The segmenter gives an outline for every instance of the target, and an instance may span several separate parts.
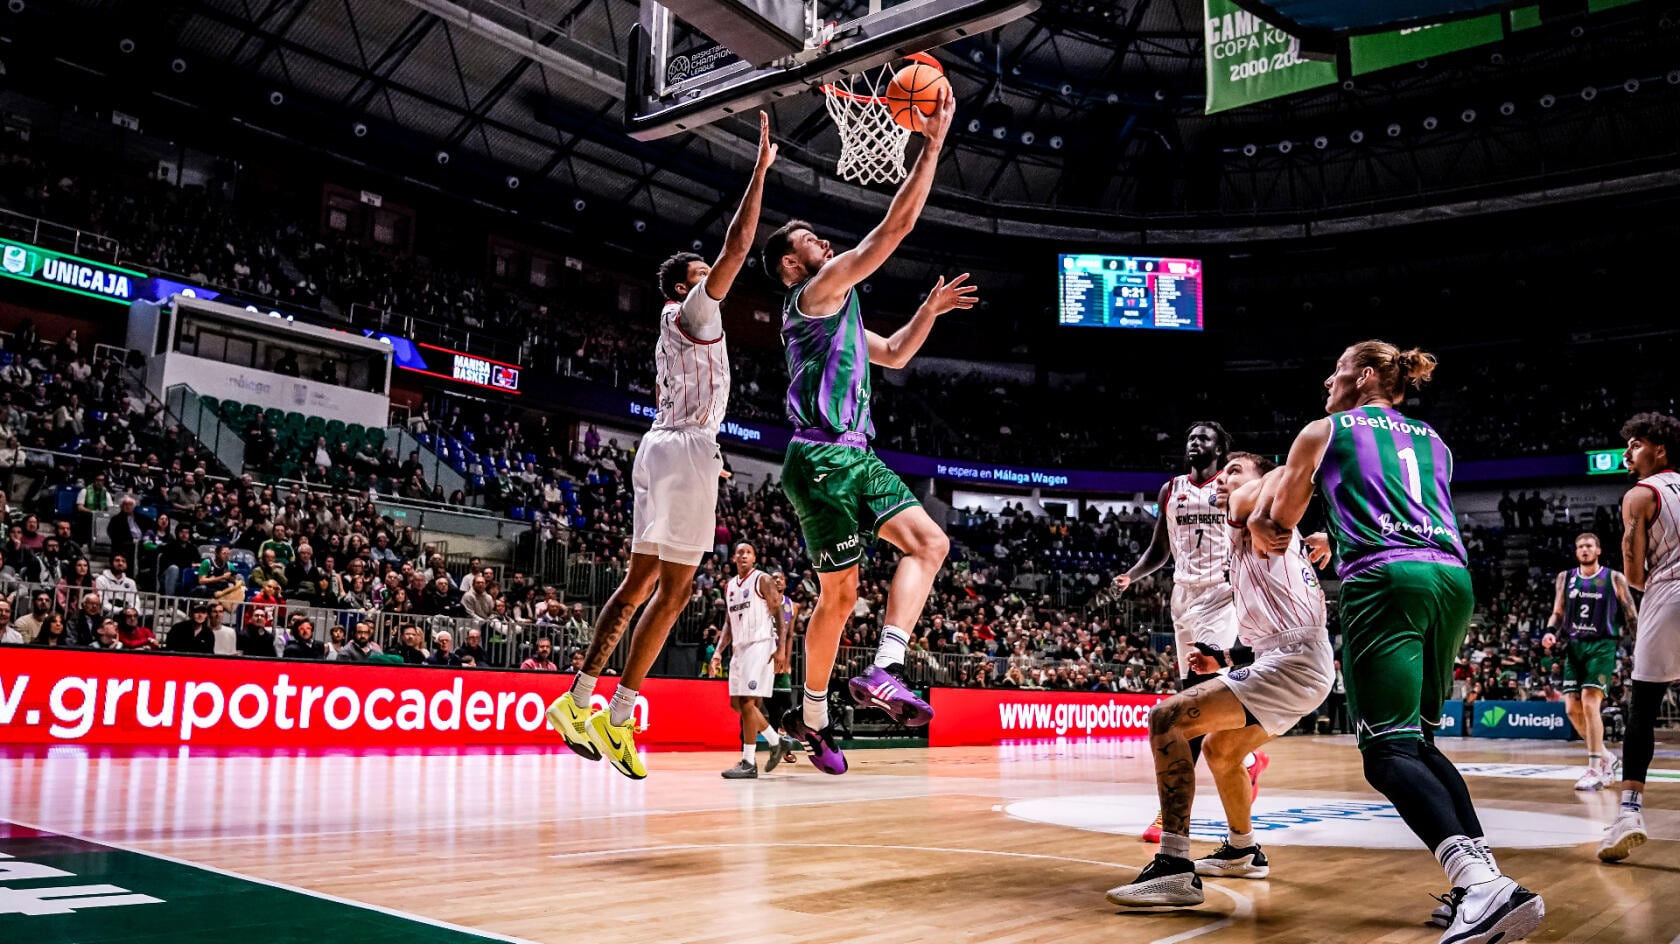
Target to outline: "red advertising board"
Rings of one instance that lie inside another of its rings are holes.
[[[548,730],[544,714],[547,703],[566,689],[573,676],[551,673],[200,657],[14,647],[0,648],[0,743],[258,747],[404,747],[525,744],[559,738]],[[728,749],[739,745],[739,725],[721,682],[686,679],[648,679],[639,693],[635,713],[642,728],[638,745],[665,750]],[[603,679],[594,701],[603,707],[612,690],[612,678]]]
[[[930,703],[936,715],[929,727],[930,746],[985,745],[1014,740],[1066,737],[1147,737],[1150,710],[1168,696],[1079,692],[933,688]]]

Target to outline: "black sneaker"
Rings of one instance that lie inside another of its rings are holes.
[[[1269,863],[1259,845],[1235,849],[1227,840],[1211,855],[1195,861],[1195,873],[1202,876],[1261,879],[1269,875]]]
[[[758,775],[757,765],[743,759],[733,767],[722,772],[722,777],[726,779],[756,779]]]
[[[1131,883],[1109,890],[1106,895],[1107,901],[1116,905],[1132,907],[1189,906],[1204,903],[1203,886],[1196,873],[1196,864],[1187,859],[1161,854],[1156,855]]]

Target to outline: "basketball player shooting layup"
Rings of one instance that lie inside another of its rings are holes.
[[[847,764],[833,737],[828,717],[827,691],[843,625],[852,612],[858,592],[858,570],[868,538],[882,537],[903,551],[890,591],[875,665],[848,684],[855,701],[883,709],[899,723],[927,725],[933,711],[905,685],[901,673],[907,643],[949,549],[949,540],[902,482],[871,450],[870,364],[902,369],[923,344],[939,314],[973,306],[977,299],[965,273],[947,284],[942,278],[909,322],[888,338],[865,329],[855,286],[883,265],[913,227],[925,203],[955,107],[948,88],[942,88],[923,126],[925,145],[883,219],[854,249],[836,255],[805,221],[790,221],[770,235],[763,250],[765,269],[787,286],[782,328],[790,379],[786,410],[795,429],[783,466],[784,489],[798,517],[822,592],[806,630],[806,676],[802,708],[788,711],[783,726],[808,744],[813,765],[828,774],[844,774]]]
[[[1409,828],[1432,850],[1452,881],[1441,944],[1485,944],[1523,940],[1545,916],[1542,898],[1503,875],[1488,848],[1466,784],[1454,765],[1432,743],[1475,602],[1451,493],[1452,454],[1435,430],[1394,410],[1408,387],[1421,387],[1434,373],[1435,357],[1415,349],[1402,352],[1388,342],[1365,341],[1346,349],[1326,382],[1328,417],[1306,425],[1295,441],[1275,487],[1266,489],[1248,527],[1262,553],[1284,553],[1318,486],[1324,494],[1332,539],[1337,548],[1345,680],[1367,781],[1391,802]]]
[[[1675,457],[1680,457],[1680,420],[1662,413],[1642,413],[1631,418],[1620,431],[1627,444],[1625,463],[1638,482],[1623,496],[1623,560],[1628,584],[1644,590],[1643,609],[1634,646],[1632,673],[1632,700],[1624,743],[1624,778],[1618,817],[1608,828],[1597,853],[1604,862],[1620,861],[1649,839],[1642,818],[1642,795],[1654,748],[1654,726],[1663,698],[1671,683],[1680,679],[1680,473],[1674,470]]]
[[[1215,421],[1192,422],[1186,434],[1185,461],[1190,473],[1174,477],[1161,488],[1158,499],[1159,511],[1150,545],[1131,569],[1115,578],[1115,585],[1122,593],[1135,581],[1154,573],[1170,559],[1174,562],[1174,582],[1171,605],[1181,691],[1208,679],[1191,671],[1188,660],[1197,641],[1227,649],[1237,642],[1236,612],[1226,570],[1231,548],[1224,517],[1217,506],[1217,480],[1226,463],[1232,437]],[[1243,758],[1254,794],[1258,792],[1257,781],[1269,760],[1262,754]],[[1164,826],[1160,812],[1141,837],[1144,842],[1160,842]],[[1202,744],[1199,736],[1188,742],[1192,764],[1199,758]]]
[[[659,266],[659,282],[667,301],[661,313],[655,354],[657,413],[651,430],[643,437],[633,462],[633,532],[629,571],[598,616],[583,667],[570,690],[548,706],[547,720],[573,751],[591,760],[605,756],[616,770],[636,780],[648,774],[635,746],[632,713],[638,690],[685,603],[697,567],[713,543],[718,484],[723,460],[715,438],[727,405],[730,377],[720,306],[751,251],[756,232],[765,180],[778,148],[770,140],[768,116],[760,112],[760,144],[752,178],[726,234],[723,250],[711,266],[694,253],[677,253]],[[648,602],[636,626],[627,662],[608,710],[589,713],[594,684],[637,608]]]
[[[1615,671],[1624,617],[1630,623],[1637,618],[1637,610],[1623,574],[1600,565],[1601,546],[1597,535],[1587,531],[1576,538],[1575,547],[1578,567],[1557,574],[1554,609],[1547,623],[1547,631],[1566,631],[1569,639],[1564,655],[1563,693],[1569,720],[1586,743],[1589,766],[1574,787],[1581,791],[1596,791],[1615,785],[1618,760],[1604,745],[1602,706],[1605,692]]]
[[[1189,661],[1191,670],[1207,680],[1159,704],[1150,716],[1151,744],[1165,829],[1160,852],[1133,882],[1109,891],[1108,900],[1116,905],[1140,907],[1198,905],[1205,900],[1199,875],[1260,879],[1269,875],[1269,864],[1254,835],[1251,818],[1252,784],[1241,763],[1245,754],[1287,731],[1325,700],[1334,681],[1334,659],[1326,626],[1326,607],[1313,563],[1328,560],[1328,546],[1322,533],[1306,541],[1292,530],[1287,552],[1262,559],[1246,537],[1247,522],[1265,486],[1277,482],[1274,462],[1250,453],[1234,453],[1219,478],[1219,499],[1228,527],[1230,584],[1233,588],[1241,642],[1227,649],[1197,641]],[[1229,836],[1213,855],[1191,862],[1189,827],[1195,789],[1195,771],[1188,738],[1206,735],[1205,754],[1226,814]],[[1228,675],[1213,674],[1230,667]]]
[[[782,594],[771,575],[757,570],[756,549],[748,541],[739,543],[732,558],[738,573],[726,583],[726,622],[712,660],[713,676],[719,673],[723,649],[731,648],[728,678],[728,692],[732,709],[741,717],[742,759],[737,765],[721,773],[725,779],[757,779],[758,771],[755,754],[758,737],[762,733],[771,748],[765,772],[773,771],[785,757],[778,734],[766,719],[761,705],[771,693],[775,667],[782,663],[790,629],[783,621],[784,611]]]

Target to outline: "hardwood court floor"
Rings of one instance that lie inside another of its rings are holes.
[[[652,755],[650,779],[637,784],[561,750],[307,754],[113,751],[66,747],[43,753],[0,749],[0,819],[309,890],[498,936],[538,942],[1112,942],[1435,942],[1440,932],[1424,925],[1443,873],[1360,777],[1357,752],[1346,738],[1292,738],[1274,743],[1259,805],[1274,876],[1266,881],[1209,880],[1205,906],[1171,913],[1123,913],[1104,901],[1103,891],[1126,880],[1155,850],[1132,838],[1155,811],[1146,746],[1136,741],[1071,741],[1000,747],[853,751],[851,774],[828,778],[802,762],[753,783],[719,778],[733,755],[674,753]],[[1582,748],[1546,742],[1454,741],[1446,749],[1458,764],[1488,765],[1469,777],[1503,868],[1547,897],[1548,918],[1532,940],[1642,944],[1680,939],[1680,753],[1661,743],[1655,768],[1677,771],[1647,794],[1651,842],[1622,867],[1599,864],[1592,849],[1616,798],[1571,791]],[[32,927],[0,906],[0,940],[92,939],[65,917],[54,934],[12,934]],[[194,911],[212,928],[241,906],[206,893]],[[282,926],[250,928],[236,937],[242,942],[302,939]],[[1219,820],[1217,801],[1204,775],[1197,819]]]

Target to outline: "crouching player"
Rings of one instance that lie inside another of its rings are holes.
[[[1333,654],[1327,633],[1325,601],[1313,563],[1328,560],[1328,543],[1322,534],[1306,539],[1291,531],[1287,550],[1257,549],[1246,528],[1276,464],[1258,455],[1238,452],[1229,457],[1218,488],[1232,534],[1229,571],[1238,614],[1239,644],[1226,651],[1202,642],[1191,656],[1191,672],[1207,674],[1229,667],[1230,672],[1196,685],[1158,705],[1151,717],[1151,741],[1163,820],[1161,850],[1132,882],[1107,892],[1113,904],[1139,907],[1196,905],[1205,900],[1199,875],[1256,878],[1269,875],[1269,863],[1254,836],[1251,823],[1252,785],[1242,763],[1245,755],[1288,730],[1325,700],[1334,679]],[[1196,779],[1188,740],[1206,735],[1202,750],[1214,778],[1230,830],[1227,840],[1211,856],[1191,860],[1189,828]]]

